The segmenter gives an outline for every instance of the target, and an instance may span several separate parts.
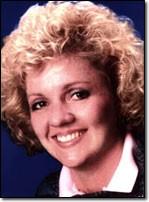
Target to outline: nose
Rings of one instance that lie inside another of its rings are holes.
[[[58,127],[63,126],[70,124],[74,122],[75,118],[74,114],[71,113],[66,106],[60,104],[56,104],[50,108],[53,108],[50,110],[49,121],[50,126],[54,127]]]

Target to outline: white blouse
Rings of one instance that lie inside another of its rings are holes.
[[[127,193],[131,192],[135,183],[138,173],[138,169],[136,164],[134,160],[132,151],[135,144],[131,135],[131,134],[128,133],[125,138],[123,150],[121,158],[116,170],[115,171],[113,175],[111,180],[107,186],[108,187],[103,187],[103,191],[110,191],[123,192]],[[63,166],[60,174],[60,178],[59,183],[60,191],[59,196],[62,197],[70,197],[74,195],[81,194],[85,194],[82,192],[78,191],[74,183],[71,178],[70,171],[66,166]]]

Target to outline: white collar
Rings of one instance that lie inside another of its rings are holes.
[[[108,186],[103,188],[103,191],[110,191],[123,192],[127,193],[131,192],[135,183],[138,173],[138,169],[136,164],[133,158],[132,150],[134,145],[134,142],[132,137],[131,134],[127,134],[125,139],[124,144],[122,155],[119,163],[116,170],[113,175],[111,180],[108,185]],[[62,171],[61,169],[59,184],[60,190],[60,194],[59,192],[60,197],[70,197],[74,195],[80,194],[84,194],[84,193],[77,190],[73,181],[72,181],[69,168],[63,166]]]
[[[112,178],[107,187],[104,187],[103,190],[108,191],[113,191],[129,193],[131,192],[135,183],[138,173],[138,168],[134,160],[132,151],[135,143],[134,142],[132,136],[129,134],[128,133],[125,139],[122,155],[121,159],[117,168],[112,177]]]

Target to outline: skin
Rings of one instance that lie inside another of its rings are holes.
[[[111,93],[109,83],[104,73],[94,68],[87,60],[72,56],[61,56],[45,63],[40,71],[34,71],[26,77],[27,96],[30,109],[32,126],[36,134],[44,148],[64,165],[70,168],[72,175],[72,177],[76,183],[78,188],[86,192],[95,191],[109,182],[115,170],[120,158],[122,150],[122,142],[119,136],[116,124],[116,116],[114,99]],[[97,178],[99,179],[100,183],[95,183]]]

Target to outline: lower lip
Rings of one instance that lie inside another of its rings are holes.
[[[61,142],[56,139],[58,138],[54,138],[57,144],[61,147],[66,148],[74,146],[80,142],[84,136],[86,131],[88,130],[82,130],[81,133],[81,135],[67,142]]]

